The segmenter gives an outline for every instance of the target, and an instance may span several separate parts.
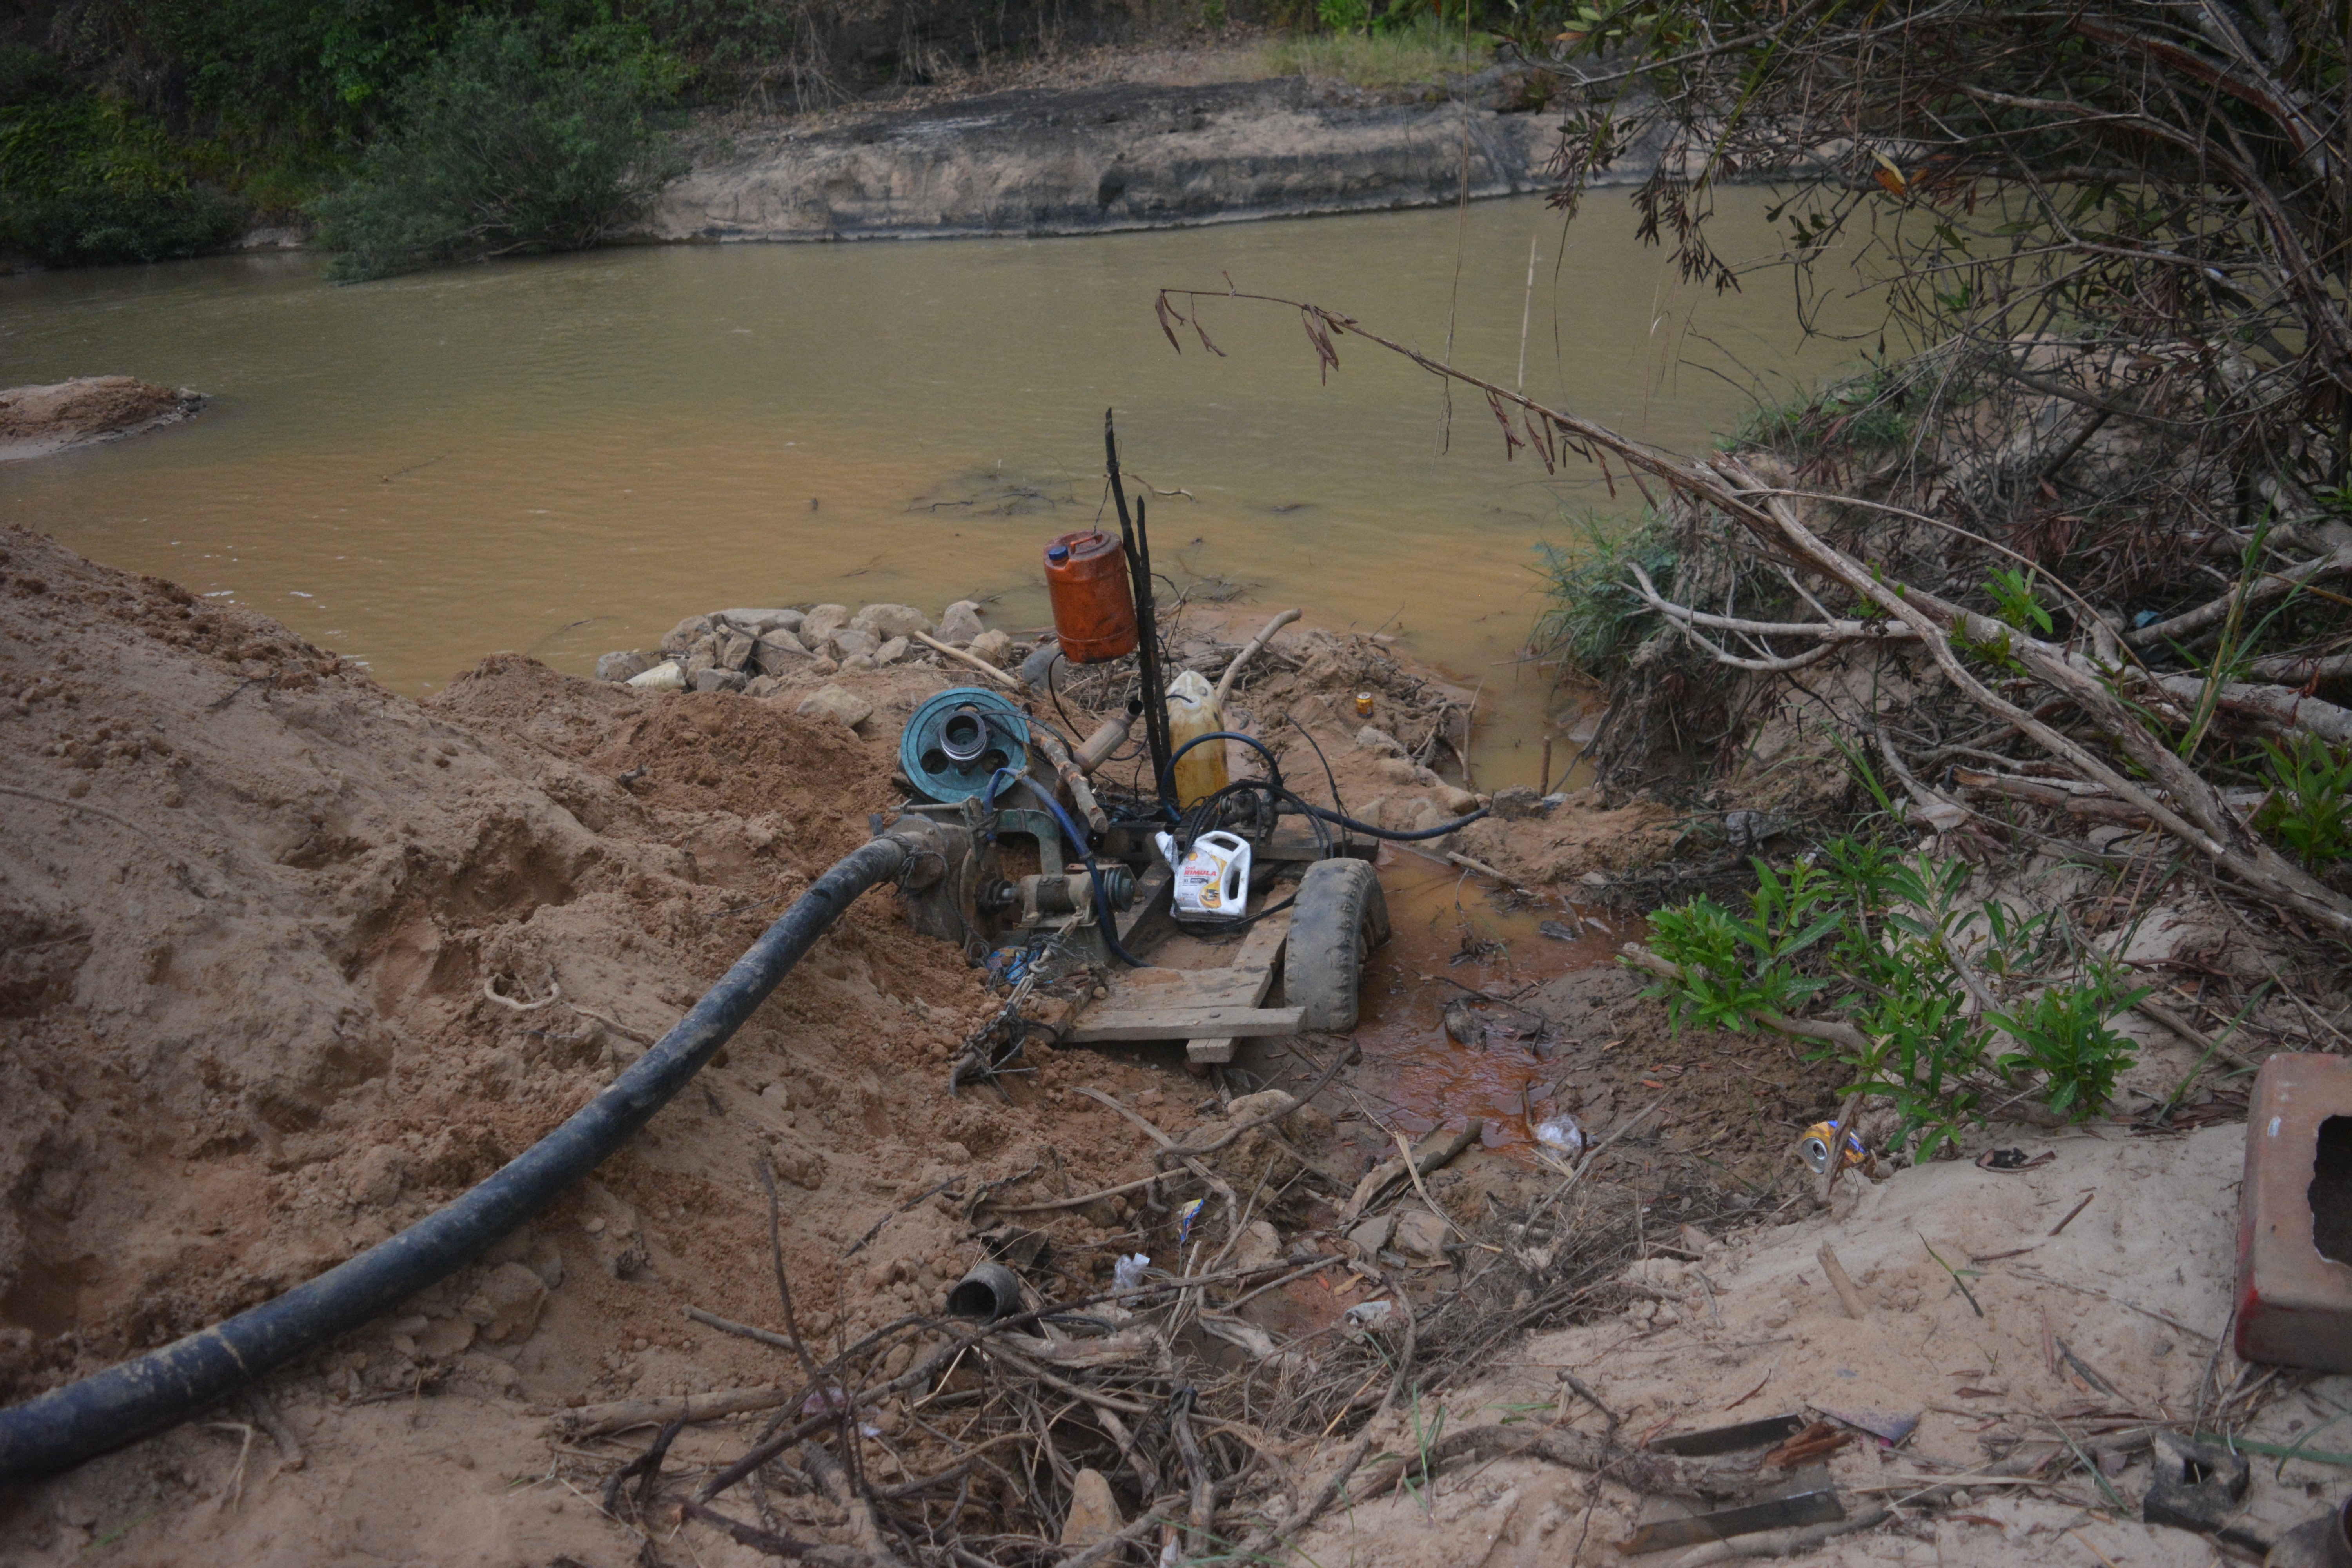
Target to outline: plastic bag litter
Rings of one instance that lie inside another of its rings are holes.
[[[1546,1120],[1536,1128],[1535,1136],[1538,1142],[1573,1156],[1581,1152],[1586,1143],[1585,1133],[1574,1117],[1564,1113]]]
[[[1149,1255],[1136,1254],[1118,1258],[1115,1263],[1113,1286],[1115,1290],[1123,1291],[1138,1289],[1144,1285],[1143,1271],[1150,1263]]]

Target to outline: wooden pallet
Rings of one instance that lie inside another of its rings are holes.
[[[1288,929],[1289,914],[1286,911],[1257,922],[1242,943],[1234,964],[1200,970],[1148,967],[1120,972],[1108,982],[1109,994],[1081,1012],[1066,1037],[1073,1043],[1166,1039],[1186,1039],[1190,1060],[1230,1061],[1234,1039],[1297,1034],[1304,1012],[1300,1007],[1263,1007]]]
[[[1234,973],[1255,976],[1252,1005],[1261,1003],[1272,985],[1288,934],[1292,913],[1286,910],[1260,920],[1248,931],[1229,970]],[[1186,1058],[1190,1063],[1214,1065],[1232,1061],[1238,1037],[1229,1034],[1188,1038]]]

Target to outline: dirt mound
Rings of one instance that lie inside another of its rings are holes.
[[[206,399],[193,392],[118,375],[77,378],[63,382],[0,390],[0,461],[42,456],[101,440],[133,434],[191,416],[202,407]]]
[[[32,532],[0,535],[0,1398],[20,1399],[251,1305],[389,1236],[498,1167],[583,1104],[666,1029],[779,910],[895,805],[891,742],[735,695],[660,696],[564,678],[518,657],[491,659],[425,706],[403,700],[265,618],[89,563]],[[192,1425],[0,1505],[0,1535],[64,1556],[129,1521],[125,1561],[362,1560],[393,1530],[441,1563],[568,1551],[601,1563],[615,1541],[583,1508],[567,1529],[540,1494],[482,1497],[446,1515],[426,1500],[545,1465],[539,1416],[571,1404],[761,1383],[776,1375],[772,1351],[690,1328],[686,1305],[758,1323],[776,1318],[758,1163],[771,1161],[786,1181],[785,1260],[806,1287],[803,1327],[853,1335],[958,1278],[975,1250],[951,1196],[911,1208],[845,1262],[853,1242],[935,1184],[1039,1169],[1049,1157],[1033,1102],[1083,1080],[1150,1102],[1164,1071],[1091,1055],[1039,1053],[1041,1074],[1006,1096],[949,1098],[947,1058],[989,1006],[976,974],[875,894],[853,908],[698,1081],[591,1182],[478,1266],[268,1384],[311,1461],[271,1475],[265,1504],[224,1502],[238,1441]],[[1054,1120],[1051,1159],[1071,1180],[1109,1185],[1142,1168],[1136,1134],[1082,1101]],[[1076,1214],[1056,1229],[1068,1268],[1084,1272],[1109,1233]]]

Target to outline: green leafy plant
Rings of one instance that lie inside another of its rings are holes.
[[[2042,1100],[2051,1110],[2075,1120],[2084,1120],[2112,1095],[2118,1075],[2137,1059],[2135,1043],[2110,1027],[2111,1017],[2149,994],[2148,987],[2124,990],[2122,971],[2097,963],[2085,982],[2072,986],[2049,986],[2019,1009],[1993,1016],[1992,1021],[2011,1035],[2016,1046],[1998,1062],[2004,1073],[2031,1069],[2044,1075],[2048,1087]]]
[[[450,262],[585,247],[645,206],[683,167],[656,117],[677,87],[677,65],[632,29],[603,25],[554,39],[513,18],[475,15],[459,25],[447,47],[398,90],[398,129],[370,147],[352,184],[314,204],[321,243],[340,252],[330,275],[348,282]]]
[[[1983,586],[1995,604],[1995,616],[2010,626],[2031,635],[2037,632],[2045,637],[2053,632],[2053,619],[2039,601],[2034,588],[2039,573],[2020,571],[2012,567],[1995,571]]]
[[[1835,1059],[1851,1075],[1845,1092],[1886,1097],[1900,1119],[1893,1143],[1931,1158],[1979,1116],[1988,1089],[2022,1073],[2038,1076],[2037,1091],[2049,1109],[2078,1120],[2094,1112],[2112,1094],[2117,1074],[2133,1060],[2132,1043],[2109,1027],[2109,1019],[2147,993],[2124,991],[2119,972],[2097,963],[2075,980],[2043,976],[2071,961],[2049,950],[2053,915],[2023,916],[1997,901],[1967,899],[1968,866],[1849,836],[1781,871],[1759,860],[1744,915],[1704,899],[1652,914],[1651,946],[1680,972],[1647,993],[1667,1004],[1673,1024],[1727,1028],[1778,1027],[1808,1005],[1827,1005],[1853,1032],[1843,1041],[1816,1045],[1812,1059]],[[2030,1003],[1979,1016],[1966,1000],[1979,973],[2013,987],[2041,986]],[[2011,1044],[1997,1059],[1992,1047],[2002,1032]]]
[[[1317,18],[1326,29],[1334,33],[1360,32],[1369,29],[1371,19],[1368,0],[1317,0]]]
[[[2352,806],[2352,752],[2339,752],[2318,737],[2305,733],[2294,736],[2285,745],[2263,742],[2273,791],[2256,818],[2258,826],[2280,840],[2309,868],[2317,868],[2352,857],[2352,826],[2347,826],[2347,806]]]

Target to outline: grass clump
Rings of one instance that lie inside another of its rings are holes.
[[[1907,441],[1914,426],[1906,410],[1905,384],[1887,367],[1879,366],[1830,383],[1815,391],[1776,403],[1760,401],[1723,445],[1727,450],[1743,447],[1766,448],[1802,461],[1834,454],[1891,449]]]
[[[1631,653],[1654,627],[1654,616],[1635,591],[1628,566],[1638,563],[1663,593],[1671,591],[1676,558],[1673,539],[1659,513],[1646,509],[1639,520],[1631,522],[1586,511],[1572,520],[1582,538],[1575,547],[1545,542],[1538,546],[1548,603],[1535,626],[1532,645],[1540,658],[1561,660],[1597,681],[1621,674]]]
[[[556,39],[517,19],[477,15],[460,23],[446,48],[399,88],[394,130],[370,146],[350,184],[313,204],[320,243],[339,253],[328,274],[340,281],[353,281],[456,262],[583,248],[648,206],[662,186],[684,170],[661,120],[679,84],[676,62],[632,29],[604,25]]]
[[[1269,74],[1335,79],[1362,87],[1385,87],[1428,81],[1477,71],[1492,61],[1493,38],[1474,31],[1466,40],[1458,20],[1450,26],[1428,13],[1391,22],[1373,10],[1372,0],[1319,0],[1317,17],[1330,31],[1277,38],[1265,45],[1263,65]]]

